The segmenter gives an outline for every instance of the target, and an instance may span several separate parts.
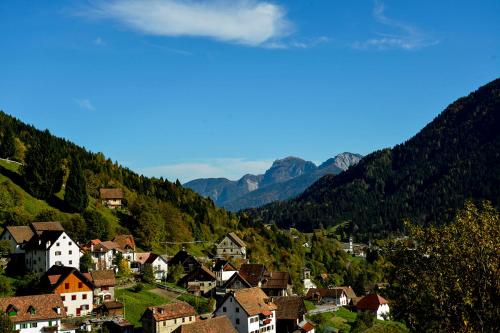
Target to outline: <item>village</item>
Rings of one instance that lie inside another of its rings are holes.
[[[269,271],[265,265],[247,259],[247,245],[236,233],[230,232],[222,239],[216,240],[216,252],[212,258],[196,257],[183,248],[172,256],[148,252],[140,252],[132,235],[117,235],[110,240],[94,239],[80,245],[72,239],[59,222],[34,222],[26,226],[6,226],[0,236],[0,240],[9,246],[8,254],[2,260],[3,265],[24,273],[38,276],[37,284],[20,296],[0,298],[0,308],[9,318],[16,332],[23,333],[53,332],[68,333],[86,332],[155,333],[184,332],[236,332],[240,333],[277,332],[315,332],[315,323],[308,319],[309,315],[336,311],[342,308],[355,312],[370,312],[379,320],[390,318],[389,302],[373,291],[358,296],[350,286],[330,286],[318,289],[307,266],[302,271],[303,293],[296,293],[289,271]],[[155,305],[140,307],[139,294],[145,288],[156,294]],[[106,191],[103,200],[112,209],[122,204]],[[354,253],[352,238],[343,250]],[[134,301],[134,290],[138,296]]]

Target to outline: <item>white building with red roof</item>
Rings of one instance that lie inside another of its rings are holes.
[[[390,312],[388,301],[384,299],[384,298],[377,294],[370,294],[360,299],[357,303],[356,307],[358,311],[367,311],[371,312],[376,315],[377,319],[384,320],[389,316]]]
[[[276,333],[276,313],[277,307],[265,293],[257,287],[238,290],[233,293],[227,294],[225,298],[216,310],[215,313],[216,316],[227,316],[233,325],[239,333],[256,333],[263,332]]]
[[[196,316],[195,309],[187,303],[183,302],[176,302],[164,305],[148,307],[141,317],[142,328],[144,333],[170,333],[180,326],[184,324],[195,322]]]

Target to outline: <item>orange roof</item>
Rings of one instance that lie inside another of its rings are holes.
[[[7,226],[6,229],[11,235],[16,242],[16,243],[21,244],[27,242],[32,238],[34,234],[30,227],[28,226]]]
[[[248,315],[251,316],[259,314],[265,314],[277,309],[276,305],[270,301],[268,297],[261,288],[253,287],[255,288],[249,288],[241,289],[235,292],[234,297]]]
[[[195,309],[190,305],[184,302],[177,302],[168,304],[165,305],[148,307],[143,317],[146,316],[148,317],[152,315],[155,321],[162,321],[170,319],[192,316],[196,315]]]
[[[66,313],[60,295],[54,294],[45,294],[43,295],[37,295],[14,297],[0,298],[0,310],[3,314],[7,311],[12,312],[16,312],[16,315],[8,317],[13,323],[61,318],[66,317]],[[32,309],[32,312],[28,311]]]
[[[205,320],[198,320],[193,323],[183,325],[177,328],[173,333],[238,333],[232,325],[230,320],[225,316],[221,316],[219,317],[212,318]]]
[[[123,197],[123,193],[122,189],[118,188],[101,188],[100,191],[100,198],[103,199],[122,199]]]
[[[135,240],[134,242],[134,238],[132,235],[128,234],[129,235],[118,235],[114,237],[112,241],[118,244],[120,248],[124,250],[128,247],[132,248],[135,252],[136,247]]]
[[[387,300],[377,294],[371,294],[364,297],[357,302],[356,307],[359,310],[366,311],[364,310],[377,311],[380,305],[384,304],[388,304]]]

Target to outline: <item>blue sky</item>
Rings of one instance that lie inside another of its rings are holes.
[[[319,162],[344,151],[366,154],[374,150],[395,145],[409,138],[454,100],[499,76],[500,62],[500,1],[319,1],[199,0],[29,1],[0,1],[0,109],[38,127],[73,141],[93,151],[99,151],[140,173],[185,181],[196,178],[220,176],[235,179],[246,173],[263,172],[275,159],[291,155]]]

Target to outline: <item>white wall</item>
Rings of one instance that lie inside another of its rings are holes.
[[[65,299],[63,302],[64,306],[68,309],[66,311],[68,316],[76,316],[77,310],[79,308],[83,305],[87,305],[89,310],[81,310],[80,316],[85,316],[91,313],[93,308],[93,291],[88,291],[84,292],[64,293],[60,295],[65,297]],[[72,300],[71,298],[74,294],[76,296],[76,300]],[[87,295],[87,299],[83,299],[83,294]]]
[[[49,250],[48,264],[48,268],[60,262],[63,266],[74,267],[79,269],[80,257],[80,253],[79,248],[75,242],[64,232],[63,232],[55,243],[51,247]]]
[[[384,316],[388,316],[390,312],[389,305],[387,304],[384,304],[380,305],[377,311],[377,319],[384,320]]]
[[[15,326],[17,330],[20,330],[19,333],[38,333],[42,332],[42,328],[44,327],[48,327],[49,325],[49,321],[47,320],[43,320],[39,321],[33,321],[20,323],[16,323]],[[21,325],[25,323],[29,325],[27,326],[31,326],[32,323],[36,323],[38,327],[35,327],[21,328]],[[52,320],[52,326],[59,326],[60,324],[60,319],[56,319]]]

